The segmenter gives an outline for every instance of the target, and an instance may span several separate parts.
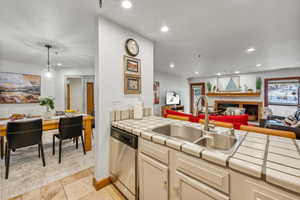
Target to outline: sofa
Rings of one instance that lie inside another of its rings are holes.
[[[280,120],[284,120],[285,118],[285,117],[273,115],[272,115],[267,118],[269,119],[261,119],[260,122],[260,127],[265,128],[267,128],[277,130],[287,131],[294,132],[296,136],[297,139],[300,139],[300,128],[296,128],[288,126],[287,126],[282,122],[278,121]]]
[[[234,128],[236,129],[240,129],[240,126],[243,125],[248,125],[248,115],[246,114],[242,114],[244,115],[227,116],[217,115],[210,115],[209,118],[210,121],[214,121],[228,123],[232,123]],[[200,122],[205,118],[205,114],[201,114],[197,117],[196,117],[191,114],[190,114],[179,112],[172,110],[166,110],[164,116],[165,117],[182,120],[193,122]]]

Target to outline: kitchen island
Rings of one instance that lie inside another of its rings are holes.
[[[112,122],[112,126],[133,134],[139,136],[138,158],[140,199],[149,199],[153,198],[166,199],[186,199],[203,196],[203,199],[231,199],[235,200],[244,199],[267,200],[300,199],[300,141],[285,138],[235,130],[235,135],[238,139],[237,144],[233,151],[227,152],[209,148],[180,139],[174,137],[156,133],[152,129],[170,124],[192,127],[196,129],[203,130],[203,125],[189,122],[152,116],[139,120],[125,120]],[[158,191],[154,193],[148,191],[146,185],[150,184],[153,180],[157,181],[161,180],[162,183],[154,183],[151,191]],[[162,173],[155,178],[155,174],[153,170],[149,175],[150,165]],[[228,129],[216,126],[215,131],[220,132],[229,130]]]

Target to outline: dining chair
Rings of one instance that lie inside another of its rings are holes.
[[[42,156],[42,160],[44,168],[46,166],[43,147],[42,138],[43,129],[42,128],[42,119],[36,119],[38,120],[34,120],[23,122],[8,122],[7,125],[7,136],[6,134],[7,141],[5,147],[5,164],[6,168],[5,179],[8,179],[9,171],[10,159],[10,155],[11,151],[15,151],[15,150],[20,148],[27,147],[35,145],[38,145],[38,151],[39,157]]]
[[[4,137],[2,136],[0,136],[0,155],[1,153],[0,157],[1,155],[1,161],[3,159],[4,155]]]
[[[78,138],[80,137],[81,139],[84,155],[86,154],[84,143],[83,134],[82,135],[83,127],[83,118],[82,116],[78,116],[76,117],[68,117],[60,118],[59,125],[59,134],[54,134],[53,137],[53,155],[55,155],[55,138],[58,138],[59,140],[59,163],[61,163],[62,151],[62,141],[64,140],[71,139],[75,139],[76,143],[76,149],[78,149]]]

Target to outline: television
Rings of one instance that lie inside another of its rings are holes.
[[[179,105],[180,103],[180,98],[179,94],[175,93],[177,92],[169,91],[171,92],[167,92],[166,97],[166,105]]]

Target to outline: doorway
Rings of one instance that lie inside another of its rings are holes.
[[[65,109],[69,110],[73,110],[79,113],[85,113],[90,115],[94,115],[95,109],[94,103],[95,105],[94,97],[95,99],[94,90],[94,76],[90,75],[75,75],[73,76],[66,76],[65,83]]]
[[[86,95],[87,109],[87,114],[92,115],[94,115],[94,83],[92,82],[87,82],[86,85],[87,90],[86,88],[87,93]]]
[[[192,114],[194,110],[194,106],[195,107],[197,103],[198,98],[199,100],[200,95],[205,95],[205,83],[203,82],[199,82],[201,83],[194,83],[190,84],[190,110]],[[203,106],[203,102],[202,100],[202,104]]]

